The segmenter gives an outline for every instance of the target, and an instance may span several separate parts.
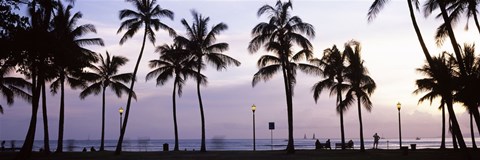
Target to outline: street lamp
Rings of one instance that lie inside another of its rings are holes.
[[[121,134],[122,126],[122,115],[124,111],[125,110],[121,107],[119,108],[120,118],[120,132]]]
[[[398,113],[399,125],[399,145],[401,149],[402,145],[402,141],[401,130],[401,117],[400,119],[401,115],[400,117],[401,104],[399,101],[397,104]]]
[[[255,114],[256,106],[253,104],[251,107],[253,115],[253,150],[256,151],[256,147],[255,136]]]

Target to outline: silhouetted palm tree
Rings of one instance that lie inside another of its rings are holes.
[[[119,97],[124,93],[129,93],[130,91],[128,87],[123,83],[130,83],[132,79],[132,73],[124,73],[118,74],[119,67],[125,65],[128,60],[126,57],[120,56],[111,56],[107,51],[105,59],[101,54],[100,57],[100,66],[95,66],[93,65],[88,68],[92,71],[91,72],[83,73],[82,78],[89,81],[91,85],[85,88],[80,94],[80,98],[83,99],[92,94],[97,95],[102,91],[102,123],[101,140],[100,151],[104,151],[105,123],[105,92],[108,87]],[[133,98],[137,99],[135,93],[132,93]]]
[[[475,45],[464,44],[463,50],[462,54],[466,71],[466,76],[460,76],[459,82],[462,84],[455,96],[455,100],[462,102],[469,112],[471,119],[473,115],[473,117],[476,121],[477,125],[477,128],[480,132],[480,126],[477,124],[480,124],[480,118],[474,118],[476,117],[480,117],[478,108],[480,103],[480,95],[477,93],[480,89],[480,84],[478,83],[480,80],[480,60],[475,54]],[[471,124],[471,132],[473,136],[473,124]],[[473,146],[476,146],[475,142],[473,137],[472,142]]]
[[[182,36],[178,36],[175,38],[175,42],[178,43],[187,50],[192,57],[195,63],[195,69],[197,69],[197,75],[196,79],[197,83],[197,93],[198,97],[201,116],[202,130],[201,146],[200,151],[204,152],[206,151],[205,140],[205,122],[203,105],[200,90],[200,84],[202,83],[201,70],[206,68],[205,62],[209,63],[215,67],[219,71],[224,69],[228,66],[234,65],[239,67],[240,62],[222,53],[223,52],[228,50],[228,43],[221,42],[216,44],[216,39],[219,34],[224,31],[228,28],[226,24],[222,23],[214,24],[210,30],[208,30],[209,17],[204,17],[200,14],[193,10],[192,11],[193,21],[191,25],[184,19],[181,20],[182,25],[186,28],[186,37]]]
[[[424,7],[425,12],[425,16],[427,16],[437,9],[440,9],[440,16],[443,18],[444,22],[443,26],[446,33],[444,36],[448,36],[452,45],[455,55],[460,74],[460,77],[468,77],[467,72],[462,55],[460,48],[454,34],[452,25],[456,22],[451,15],[456,13],[451,13],[450,16],[447,10],[449,7],[453,6],[455,1],[437,0],[428,0]],[[468,149],[463,138],[462,132],[458,123],[457,119],[451,116],[452,126],[452,131],[455,136],[458,140],[458,143],[461,149]],[[480,123],[480,114],[474,113],[476,116],[475,117],[477,124]],[[448,108],[449,115],[452,115],[453,107],[452,109]],[[465,85],[464,83],[460,85]]]
[[[17,28],[14,33],[14,42],[12,44],[15,49],[15,55],[13,57],[19,67],[18,71],[26,76],[26,77],[31,79],[32,85],[31,91],[32,97],[32,112],[28,129],[24,142],[20,151],[15,158],[18,159],[28,159],[32,152],[35,135],[37,119],[37,115],[39,104],[40,91],[45,81],[45,69],[41,64],[50,63],[51,61],[51,51],[54,47],[55,42],[51,30],[51,19],[49,18],[52,12],[45,9],[49,4],[45,4],[43,0],[41,4],[34,0],[30,2],[28,7],[30,19],[29,20],[29,26]]]
[[[64,97],[65,81],[74,89],[85,86],[86,82],[78,78],[78,74],[83,71],[82,69],[90,65],[91,62],[96,62],[98,59],[95,53],[83,47],[89,45],[99,45],[104,46],[103,41],[99,38],[84,38],[82,37],[90,33],[96,33],[95,27],[90,24],[86,24],[78,26],[77,25],[78,20],[83,17],[79,11],[72,15],[71,13],[72,5],[65,6],[60,2],[56,10],[56,14],[53,20],[54,33],[58,42],[62,45],[54,50],[54,56],[53,61],[57,79],[53,80],[51,85],[52,93],[56,93],[59,88],[60,90],[60,105],[59,128],[57,147],[56,152],[63,152],[64,113],[64,104],[65,102]]]
[[[314,59],[310,60],[311,63],[317,66],[323,70],[323,75],[326,79],[320,81],[315,84],[312,88],[314,98],[316,103],[320,95],[323,90],[330,90],[330,96],[336,95],[336,108],[337,114],[338,112],[340,116],[341,130],[341,140],[342,144],[345,144],[345,136],[344,127],[343,112],[346,111],[348,106],[343,106],[339,104],[342,102],[342,94],[347,90],[346,85],[343,84],[346,65],[345,62],[345,54],[338,50],[335,44],[332,48],[328,48],[324,50],[324,54],[322,59]],[[342,150],[345,150],[345,145],[342,145]]]
[[[369,74],[367,69],[364,65],[364,61],[361,57],[361,47],[359,42],[355,41],[350,41],[345,45],[345,49],[344,53],[346,57],[349,64],[345,70],[345,79],[349,84],[345,99],[341,105],[348,106],[355,102],[354,95],[357,101],[358,107],[358,112],[360,128],[360,147],[361,151],[365,151],[363,135],[363,125],[362,118],[361,109],[362,103],[366,110],[370,112],[372,108],[372,103],[369,98],[376,88],[376,85],[374,81],[368,74]]]
[[[448,7],[451,6],[453,1],[445,0],[428,0],[424,6],[424,10],[425,16],[427,16],[437,9],[440,9],[441,13],[440,14],[444,21],[444,23],[446,30],[448,34],[447,34],[453,47],[457,62],[464,62],[463,58],[461,54],[460,48],[454,34],[451,23],[453,21],[450,16],[448,11],[447,10]],[[461,149],[465,149],[467,148],[463,138],[463,136],[457,120],[456,117],[453,112],[453,107],[451,108],[449,107],[447,102],[447,106],[452,123],[452,132],[458,140],[459,145]],[[467,76],[467,75],[464,63],[458,63],[458,66],[460,74],[463,77]]]
[[[178,96],[181,96],[183,92],[183,87],[185,84],[188,77],[197,78],[197,73],[193,67],[195,66],[194,63],[191,63],[191,57],[186,50],[182,49],[180,45],[167,45],[157,46],[156,52],[160,53],[159,59],[151,60],[149,63],[149,65],[153,70],[146,75],[146,81],[156,77],[157,86],[160,85],[164,85],[170,78],[174,77],[174,84],[172,96],[173,114],[175,141],[174,151],[179,151],[178,135],[178,131],[176,113],[176,95],[178,91]],[[201,83],[206,84],[206,76],[201,75],[202,79]]]
[[[420,103],[429,100],[431,105],[432,101],[437,98],[441,98],[441,104],[439,108],[442,110],[442,141],[440,149],[445,149],[445,109],[444,107],[446,102],[442,95],[443,94],[449,95],[448,93],[452,94],[451,91],[452,87],[451,84],[439,84],[442,83],[448,82],[450,83],[449,79],[454,76],[455,73],[453,69],[454,65],[451,58],[450,54],[444,52],[438,57],[434,57],[434,62],[433,60],[432,66],[436,66],[436,68],[432,67],[427,63],[421,68],[417,69],[418,72],[428,77],[426,78],[420,79],[416,81],[417,89],[412,93],[419,94],[423,92],[429,92],[421,97],[418,103]],[[447,74],[437,74],[441,70]],[[440,81],[438,79],[446,79]]]
[[[311,24],[303,22],[301,18],[297,16],[292,16],[289,9],[292,9],[292,5],[291,1],[285,2],[278,0],[275,6],[265,5],[260,8],[257,13],[259,17],[265,14],[269,18],[268,22],[262,22],[256,25],[252,30],[252,34],[253,38],[250,42],[248,48],[250,53],[256,53],[263,45],[267,51],[274,52],[276,56],[265,55],[260,58],[258,63],[261,68],[255,75],[252,83],[254,84],[261,79],[266,80],[270,79],[273,74],[278,70],[282,70],[284,82],[287,105],[288,129],[288,136],[287,153],[295,153],[293,134],[293,102],[292,98],[293,94],[293,87],[295,83],[295,66],[291,65],[291,60],[297,61],[304,57],[310,60],[309,56],[313,47],[308,38],[313,38],[315,34],[314,28]],[[299,57],[293,56],[293,45],[297,45],[302,48],[302,54],[296,54],[303,56]]]
[[[143,27],[144,32],[142,44],[140,51],[133,73],[133,80],[130,86],[130,90],[134,91],[135,80],[137,72],[143,53],[147,37],[147,35],[150,42],[155,43],[155,33],[158,29],[162,29],[168,31],[171,36],[175,36],[175,31],[171,28],[162,22],[160,19],[165,17],[173,20],[174,13],[170,10],[161,8],[157,3],[156,5],[156,0],[126,0],[126,2],[132,3],[136,10],[125,9],[121,10],[119,16],[121,20],[126,19],[122,22],[120,27],[117,32],[117,34],[122,32],[122,31],[126,30],[120,41],[120,45],[124,44],[126,41],[132,37]],[[122,150],[122,145],[125,132],[128,121],[132,95],[130,93],[128,97],[125,113],[125,116],[123,125],[121,129],[121,133],[117,144],[115,154],[120,154]]]
[[[426,101],[430,101],[430,105],[435,98],[441,98],[440,103],[441,101],[440,109],[442,109],[442,142],[440,148],[443,149],[445,148],[445,104],[448,106],[452,105],[453,101],[453,93],[458,84],[454,80],[460,75],[456,69],[455,60],[451,54],[444,52],[439,56],[433,58],[432,64],[425,64],[422,68],[418,68],[417,71],[427,77],[416,81],[417,89],[412,93],[419,94],[423,92],[428,92],[419,99],[419,103]],[[433,65],[434,67],[430,66]]]
[[[426,46],[417,23],[415,16],[413,5],[415,5],[415,8],[418,12],[419,8],[419,1],[417,0],[407,0],[407,3],[409,7],[409,14],[415,31],[420,44],[423,52],[426,58],[428,63],[431,63],[432,59],[430,54]],[[370,7],[368,14],[367,14],[369,22],[374,21],[373,20],[384,6],[389,0],[375,0]]]

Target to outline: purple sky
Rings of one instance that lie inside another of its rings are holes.
[[[440,137],[441,113],[436,109],[439,103],[417,105],[417,101],[420,96],[411,94],[415,88],[414,81],[422,76],[414,71],[424,63],[424,57],[409,18],[407,4],[403,1],[391,1],[373,23],[367,23],[366,14],[372,1],[362,0],[344,0],[340,1],[326,0],[293,0],[293,15],[299,15],[304,21],[314,25],[317,35],[313,41],[315,57],[321,57],[323,50],[335,44],[343,49],[343,44],[352,39],[362,42],[362,55],[373,79],[377,82],[377,89],[371,98],[373,105],[372,113],[362,109],[364,128],[364,134],[367,139],[375,133],[387,138],[398,137],[398,113],[396,107],[397,102],[402,102],[402,137]],[[209,85],[201,89],[205,109],[207,138],[222,136],[226,138],[251,138],[252,118],[251,105],[256,104],[257,138],[269,138],[268,122],[276,122],[275,138],[287,138],[287,118],[285,96],[281,74],[277,74],[274,78],[266,83],[261,82],[255,88],[251,88],[251,80],[257,69],[256,62],[264,50],[252,55],[247,51],[251,28],[267,18],[255,16],[258,8],[265,4],[273,5],[276,1],[270,0],[253,1],[249,0],[164,0],[159,2],[162,7],[172,10],[175,14],[174,22],[166,19],[163,21],[181,34],[185,32],[179,21],[183,18],[191,22],[190,10],[194,9],[211,19],[210,24],[223,22],[230,26],[228,30],[220,35],[217,41],[230,43],[230,50],[224,53],[242,62],[241,67],[232,67],[222,72],[218,72],[212,67],[203,72],[208,77]],[[152,44],[147,44],[139,70],[138,79],[135,90],[139,99],[133,102],[126,138],[133,139],[148,137],[152,139],[173,139],[173,126],[171,100],[172,82],[156,87],[153,81],[145,82],[144,77],[150,70],[147,65],[148,61],[157,57]],[[317,138],[340,138],[339,117],[335,110],[335,97],[329,97],[327,90],[315,105],[310,87],[322,78],[300,73],[295,89],[294,106],[294,137],[301,138],[306,134],[310,137],[315,133]],[[131,60],[121,68],[121,72],[132,72],[141,44],[141,32],[121,46],[117,43],[122,36],[116,34],[120,21],[118,17],[119,10],[133,7],[122,0],[77,0],[74,9],[85,14],[79,24],[90,23],[96,25],[98,33],[88,37],[99,37],[105,39],[106,47],[90,47],[103,55],[107,49],[111,54],[125,56]],[[99,139],[101,132],[101,96],[90,96],[83,100],[78,99],[80,91],[67,89],[66,97],[65,139]],[[194,81],[189,80],[184,88],[183,96],[177,99],[177,108],[180,139],[200,139],[200,116]],[[0,116],[0,139],[24,139],[27,130],[31,112],[30,106],[18,99],[12,107],[5,107],[5,114]],[[117,139],[119,132],[119,117],[118,108],[126,105],[126,95],[118,99],[112,92],[108,92],[106,106],[106,139]],[[450,43],[446,41],[444,47],[437,47],[433,40],[434,29],[443,21],[432,18],[423,19],[423,14],[417,13],[417,19],[430,52],[436,54],[444,50],[452,51]],[[49,96],[47,101],[49,117],[50,139],[56,139],[58,130],[59,95]],[[345,114],[346,139],[359,137],[358,111],[356,106],[352,106]],[[463,20],[457,28],[456,32],[459,43],[466,43],[478,42],[478,32],[462,30],[465,23]],[[457,115],[464,134],[468,133],[468,115],[461,106],[457,105]],[[172,39],[163,31],[158,31],[156,45],[171,43]],[[43,139],[43,125],[41,121],[41,110],[39,110],[36,139]]]

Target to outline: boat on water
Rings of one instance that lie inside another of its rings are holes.
[[[421,138],[420,137],[416,137],[415,141],[416,140],[421,140]]]

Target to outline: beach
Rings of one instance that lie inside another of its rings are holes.
[[[445,150],[433,149],[421,149],[413,151],[409,150],[406,155],[405,152],[400,150],[367,150],[363,153],[358,150],[297,150],[295,154],[287,155],[285,151],[209,151],[204,153],[191,151],[169,152],[123,152],[121,155],[117,156],[111,151],[101,152],[69,152],[54,154],[47,156],[42,153],[34,152],[32,159],[45,160],[49,159],[62,160],[83,160],[87,159],[92,160],[134,160],[138,159],[149,160],[157,159],[168,160],[235,160],[288,160],[292,159],[299,160],[348,160],[352,159],[361,160],[376,159],[383,160],[406,160],[410,159],[433,160],[448,160],[452,159],[459,160],[468,159],[464,151],[456,151],[452,149]],[[0,157],[4,160],[11,160],[19,152],[0,152]],[[471,150],[469,152],[471,159],[480,159],[480,152]]]

